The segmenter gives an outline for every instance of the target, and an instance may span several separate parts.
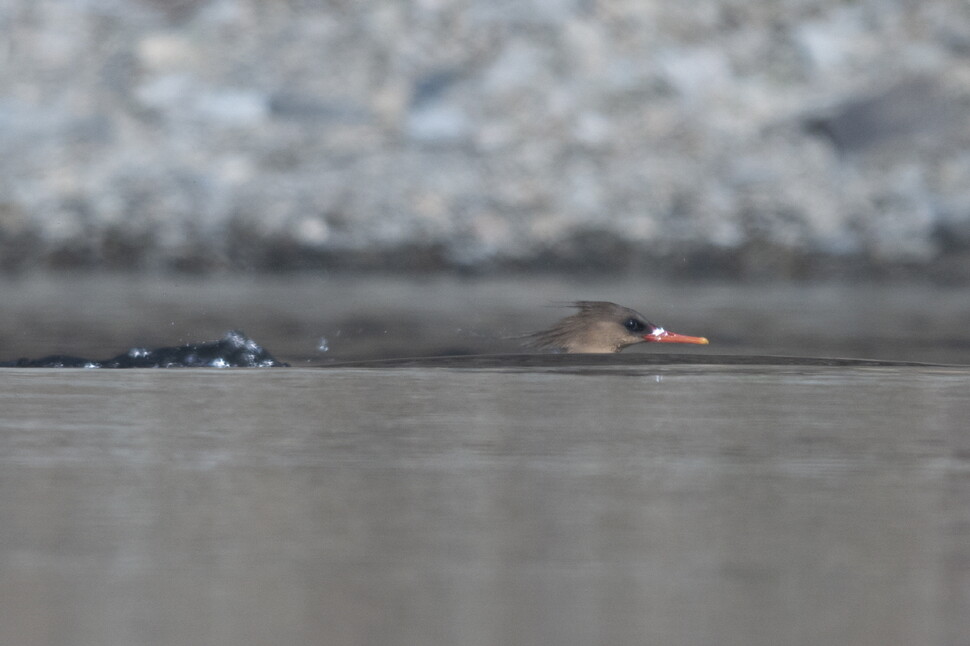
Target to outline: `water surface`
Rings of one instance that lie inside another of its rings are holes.
[[[85,646],[195,644],[538,644],[807,644],[966,644],[970,629],[970,410],[970,369],[900,366],[797,366],[678,364],[561,364],[556,366],[289,368],[253,370],[0,370],[0,644]]]
[[[522,352],[518,336],[546,327],[570,311],[550,303],[580,300],[608,300],[632,307],[670,330],[709,338],[712,345],[675,348],[644,344],[623,353],[663,353],[840,357],[970,364],[970,302],[963,288],[920,284],[773,284],[675,283],[646,276],[618,278],[537,277],[463,278],[451,276],[299,275],[197,277],[44,275],[0,279],[4,305],[0,310],[0,361],[57,354],[99,358],[116,356],[132,347],[158,348],[219,339],[229,330],[241,330],[278,358],[295,365],[315,365],[332,361],[442,355]]]

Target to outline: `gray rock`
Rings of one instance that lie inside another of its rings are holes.
[[[969,276],[964,250],[970,201],[970,74],[970,15],[963,0],[930,0],[913,6],[886,0],[789,0],[779,3],[592,3],[581,0],[425,3],[269,3],[251,0],[49,3],[9,0],[0,10],[7,37],[0,82],[0,265],[8,269],[75,265],[138,268],[432,267],[638,270],[771,276],[806,275],[834,266],[876,272],[945,264],[947,277]]]

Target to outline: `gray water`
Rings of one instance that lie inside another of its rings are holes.
[[[643,644],[962,644],[970,631],[970,433],[970,371],[961,369],[684,367],[559,373],[524,370],[332,369],[132,371],[6,370],[0,376],[3,429],[0,465],[0,644]]]
[[[549,277],[476,279],[451,277],[283,275],[276,277],[227,276],[214,278],[64,275],[0,279],[0,360],[60,353],[99,358],[115,356],[133,346],[160,347],[221,338],[228,329],[241,329],[276,356],[293,364],[310,365],[353,359],[522,351],[517,336],[548,326],[571,311],[551,304],[579,300],[608,300],[632,307],[669,330],[709,338],[712,345],[701,347],[643,345],[629,349],[625,354],[677,352],[738,355],[839,356],[970,364],[970,299],[966,288],[917,284],[761,284],[679,283],[646,277],[585,279]]]
[[[248,333],[286,360],[315,362],[319,367],[257,370],[0,370],[0,644],[65,646],[323,644],[425,645],[434,644],[895,645],[970,644],[970,369],[961,367],[736,365],[706,355],[693,364],[658,364],[656,357],[594,364],[558,356],[547,362],[356,368],[327,367],[327,354],[294,353],[314,323],[319,304],[309,302],[307,319],[282,306],[274,329],[268,305],[250,318],[266,330]],[[193,304],[217,320],[245,315],[242,286],[227,286],[221,302],[210,287],[122,289],[115,283],[115,298],[181,302],[185,310],[126,309],[101,337],[57,337],[71,351],[111,354],[134,342],[136,320],[181,324]],[[710,335],[758,316],[743,306],[757,300],[743,289],[734,293],[735,321],[694,313],[729,310],[716,298],[676,308],[684,332]],[[780,289],[763,330],[796,330],[776,343],[727,342],[727,355],[747,344],[762,355],[797,345],[806,320],[784,327],[781,314],[799,298]],[[822,309],[817,316],[849,339],[899,334],[899,328],[866,318],[862,305],[852,313]],[[959,331],[930,316],[912,324],[936,331],[940,345],[958,351]],[[508,313],[526,299],[513,289],[508,303],[466,287],[464,298]],[[310,286],[253,285],[255,292],[295,303]],[[57,317],[51,309],[19,337],[37,345]],[[390,312],[421,291],[413,285],[402,294],[376,289]],[[23,294],[7,321],[44,311],[43,304]],[[902,320],[920,298],[910,291],[885,316]],[[449,323],[460,318],[440,292],[427,298]],[[895,356],[890,345],[877,347],[881,358],[935,359],[934,351]],[[336,320],[348,339],[353,307],[342,304]],[[96,316],[72,304],[83,329],[95,329]],[[943,304],[944,320],[956,321],[963,305]],[[494,315],[471,308],[465,318],[477,325]],[[82,281],[74,287],[93,296],[101,289]]]

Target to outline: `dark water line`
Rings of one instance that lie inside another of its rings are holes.
[[[356,361],[338,361],[311,366],[326,368],[381,368],[404,367],[427,368],[521,368],[624,367],[678,365],[745,366],[804,366],[837,367],[932,367],[965,368],[966,365],[919,362],[827,357],[810,357],[767,355],[638,354],[625,355],[609,354],[491,354],[388,358]]]

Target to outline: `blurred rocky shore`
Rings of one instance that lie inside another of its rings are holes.
[[[10,271],[41,268],[173,269],[193,271],[318,268],[659,271],[692,276],[780,277],[917,274],[951,282],[970,279],[970,4],[964,0],[736,0],[677,2],[619,0],[4,0],[0,13],[0,268]]]

